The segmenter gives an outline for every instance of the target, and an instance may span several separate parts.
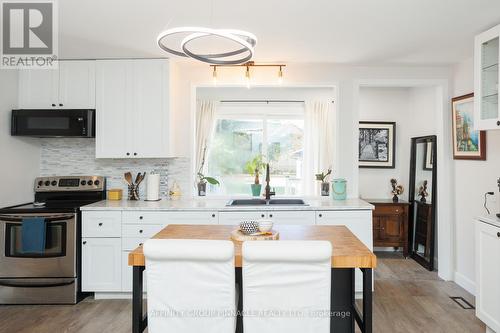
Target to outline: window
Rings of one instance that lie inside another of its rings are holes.
[[[264,161],[269,162],[271,169],[271,186],[278,195],[298,195],[303,194],[302,174],[302,161],[304,141],[304,109],[302,104],[293,103],[287,104],[272,105],[229,104],[218,107],[213,136],[207,153],[207,174],[220,180],[221,186],[209,186],[208,192],[212,194],[229,195],[247,195],[251,193],[250,186],[254,181],[254,177],[246,171],[245,165],[254,158],[262,154]],[[260,177],[260,183],[265,185],[265,172]]]

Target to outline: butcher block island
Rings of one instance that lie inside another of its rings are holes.
[[[354,325],[357,324],[362,332],[372,332],[372,270],[376,267],[377,257],[346,226],[308,225],[275,225],[274,229],[280,233],[280,239],[275,242],[291,240],[317,240],[328,241],[332,244],[331,265],[331,313],[330,328],[331,332],[354,332]],[[151,238],[158,239],[191,239],[214,240],[230,240],[231,232],[239,227],[231,225],[168,225]],[[145,266],[142,244],[128,254],[128,265],[133,267],[133,333],[142,332],[147,326],[147,317],[143,317],[143,274]],[[235,247],[234,262],[236,280],[239,290],[238,310],[242,310],[242,276],[241,272],[242,264],[242,242],[232,241]],[[358,310],[355,300],[354,269],[360,269],[362,273],[362,283],[363,305],[362,312]],[[242,332],[242,322],[244,318],[238,317],[237,331]]]

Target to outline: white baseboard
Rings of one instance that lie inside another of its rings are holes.
[[[132,293],[130,292],[96,292],[94,295],[94,299],[98,300],[105,299],[132,299]],[[146,298],[146,293],[144,293],[142,298]]]
[[[476,287],[475,286],[475,282],[470,279],[466,277],[462,274],[458,272],[455,272],[454,277],[454,282],[456,283],[470,293],[475,296],[475,291]]]

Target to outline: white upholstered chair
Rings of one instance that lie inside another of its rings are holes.
[[[235,291],[234,244],[230,241],[159,239],[152,239],[145,242],[144,247],[144,253],[146,260],[148,332],[155,333],[169,332],[184,333],[220,333],[229,332],[234,333],[236,324],[235,313],[236,304]]]
[[[243,325],[245,333],[327,333],[330,329],[330,317],[331,263],[332,247],[330,242],[326,241],[250,241],[244,243],[242,248],[243,262],[242,280],[243,284]]]

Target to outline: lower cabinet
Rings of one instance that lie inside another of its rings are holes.
[[[476,252],[475,256],[476,268],[476,316],[481,319],[492,332],[500,332],[500,261],[498,257],[500,253],[500,227],[481,221],[477,221],[475,228],[475,236]]]
[[[219,212],[219,224],[226,225],[239,225],[243,221],[247,221],[271,220],[274,224],[301,225],[315,225],[315,211],[254,211],[250,212],[246,211],[233,211],[231,212]]]
[[[122,260],[121,255],[121,238],[82,238],[82,291],[87,292],[117,292],[121,291],[121,264]]]

